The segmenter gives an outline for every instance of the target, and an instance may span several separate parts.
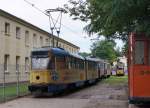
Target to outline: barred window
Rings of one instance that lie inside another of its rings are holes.
[[[29,57],[25,57],[25,72],[29,72]]]
[[[49,46],[49,39],[48,38],[44,41],[46,42],[46,46]]]
[[[5,25],[5,34],[10,34],[10,24],[6,22]]]
[[[8,72],[8,68],[9,60],[9,55],[7,54],[5,55],[4,56],[4,71],[7,72]]]
[[[42,48],[43,44],[43,37],[41,35],[40,40],[40,45]]]
[[[29,46],[29,31],[25,31],[25,45],[28,46]]]
[[[19,72],[19,68],[20,60],[20,56],[16,56],[16,71]]]
[[[37,46],[37,35],[35,34],[33,34],[33,48],[36,48]]]
[[[16,27],[16,38],[19,39],[20,39],[21,35],[21,31],[20,27]]]

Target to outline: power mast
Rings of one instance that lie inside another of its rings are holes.
[[[61,27],[62,23],[62,13],[67,12],[62,8],[57,8],[55,9],[48,9],[46,10],[46,14],[49,18],[49,22],[50,26],[51,34],[54,35],[54,33],[56,33],[58,37],[56,45],[58,48],[58,41],[60,34]],[[52,13],[54,13],[58,15],[57,18],[58,19],[54,19],[52,15]],[[54,36],[53,36],[52,41],[52,47],[56,47],[55,46],[54,44],[55,44],[54,40]]]

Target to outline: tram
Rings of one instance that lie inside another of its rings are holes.
[[[116,75],[119,76],[124,76],[125,72],[124,74],[124,63],[120,62],[117,62],[116,67]]]
[[[32,51],[31,58],[32,63],[30,75],[30,80],[29,91],[34,95],[40,95],[50,93],[56,93],[61,92],[66,89],[77,87],[80,87],[87,84],[93,84],[97,82],[102,76],[110,76],[110,71],[106,69],[110,67],[108,63],[101,60],[97,58],[93,58],[87,57],[85,58],[77,54],[73,54],[68,52],[61,48],[52,48],[48,47],[46,48],[39,48]],[[105,69],[105,74],[104,72]]]
[[[31,55],[32,61],[32,69],[30,75],[30,82],[29,91],[31,91],[31,93],[51,93],[58,92],[63,90],[69,86],[81,86],[86,79],[85,67],[85,63],[84,58],[78,55],[75,55],[71,54],[64,50],[60,48],[38,48],[40,49],[33,50]]]

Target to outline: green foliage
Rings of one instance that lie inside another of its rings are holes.
[[[9,99],[13,98],[17,96],[17,85],[15,84],[11,84],[13,85],[6,85],[5,88],[1,87],[0,90],[0,102],[3,101],[4,98]],[[20,90],[18,91],[20,96],[23,95],[28,94],[29,93],[28,88],[28,83],[21,83],[20,85],[19,83],[18,89]],[[3,97],[4,95],[4,88],[5,90],[5,97]]]
[[[130,31],[131,32],[144,33],[148,35],[150,34],[150,0],[77,0],[70,0],[69,3],[69,5],[65,5],[66,10],[67,10],[74,19],[79,19],[83,21],[89,22],[89,23],[85,28],[85,29],[89,34],[93,33],[97,33],[100,35],[102,35],[110,39],[111,38],[112,39],[119,38],[123,40],[127,40],[127,37]]]
[[[90,56],[91,54],[90,53],[83,52],[81,53],[78,54],[84,57]]]
[[[109,60],[110,62],[111,63],[117,59],[117,57],[115,49],[116,43],[114,41],[110,40],[101,40],[103,41],[99,41],[95,43],[94,42],[91,49],[92,55],[99,57],[102,59]]]
[[[123,47],[122,50],[122,54],[126,56],[127,58],[128,50],[128,40]]]
[[[122,56],[122,52],[120,51],[120,47],[117,47],[115,51],[116,51],[116,56],[118,57]]]

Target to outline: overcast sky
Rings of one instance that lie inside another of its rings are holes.
[[[28,4],[23,0],[0,0],[0,9],[1,9],[10,13],[22,19],[27,21],[32,24],[37,26],[49,32],[50,32],[49,25],[49,21],[47,16],[46,16],[42,13],[37,10],[30,5]],[[83,32],[83,27],[87,24],[77,20],[79,21],[74,21],[67,15],[63,15],[62,22],[63,25],[61,29],[60,37],[80,47],[80,51],[83,52],[90,52],[90,47],[92,44],[91,38],[88,37],[86,33]],[[53,9],[59,7],[63,7],[63,4],[67,3],[68,0],[26,0],[34,4],[35,6],[44,11],[44,10],[49,9]],[[117,40],[118,46],[122,46],[122,42]],[[55,13],[54,18],[55,19],[57,19],[57,15]]]

